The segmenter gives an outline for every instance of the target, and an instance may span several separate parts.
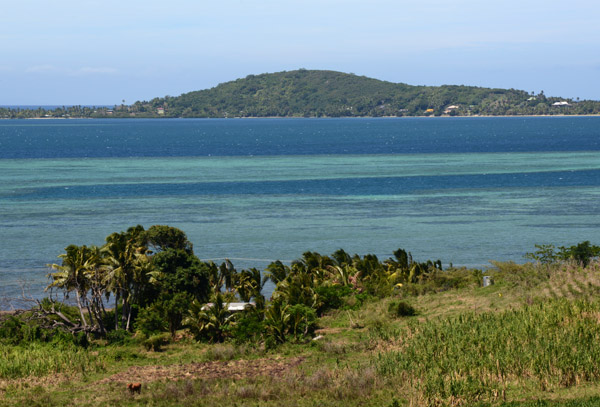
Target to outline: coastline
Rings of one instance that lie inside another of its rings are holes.
[[[121,119],[125,120],[148,119],[201,119],[210,120],[214,119],[223,120],[240,120],[247,119],[251,120],[262,119],[382,119],[425,118],[429,119],[466,118],[522,118],[567,117],[600,117],[600,113],[596,114],[574,114],[570,115],[566,114],[540,115],[473,115],[463,116],[459,115],[453,116],[448,115],[432,116],[340,116],[322,117],[313,116],[309,117],[299,116],[263,116],[241,117],[167,117],[161,116],[139,117],[68,117],[40,117],[12,118],[2,117],[0,120],[46,120],[50,121],[55,120],[86,120]]]

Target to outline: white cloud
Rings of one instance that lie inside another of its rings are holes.
[[[108,67],[83,67],[71,73],[74,75],[95,75],[93,74],[110,75],[118,73],[116,72],[118,71],[114,68]]]
[[[59,71],[59,70],[56,66],[45,64],[47,65],[39,65],[28,67],[25,71],[25,72],[30,73],[54,73]]]
[[[113,75],[117,73],[117,69],[110,67],[93,67],[87,66],[76,69],[64,68],[60,68],[53,65],[47,64],[42,65],[38,65],[29,67],[25,70],[26,73],[45,74],[51,73],[52,74],[56,74],[74,76],[97,75]],[[0,70],[2,68],[0,65]]]

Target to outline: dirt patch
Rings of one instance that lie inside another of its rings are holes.
[[[343,332],[349,330],[346,328],[320,328],[322,329],[317,329],[315,332],[315,334],[320,335],[335,334]]]
[[[219,361],[161,366],[133,366],[122,372],[113,375],[98,382],[99,383],[121,383],[140,382],[145,383],[157,381],[205,378],[221,378],[240,379],[253,376],[276,376],[302,363],[305,358],[300,357],[288,359],[272,359],[238,360],[225,362]]]

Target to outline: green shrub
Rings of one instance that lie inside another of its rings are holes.
[[[15,345],[36,342],[49,342],[56,334],[60,332],[58,329],[44,329],[35,321],[24,321],[20,318],[15,316],[10,316],[0,324],[0,342],[11,345]]]
[[[315,310],[302,304],[296,304],[288,308],[288,312],[290,316],[288,324],[288,331],[296,341],[303,340],[312,336],[313,335],[317,325],[317,315]]]
[[[342,285],[324,285],[315,288],[315,292],[318,296],[319,300],[319,306],[316,312],[320,315],[329,310],[341,308],[345,303],[345,297],[349,296],[353,291],[351,287]]]
[[[118,329],[107,332],[106,337],[108,344],[113,345],[120,345],[129,343],[132,339],[131,333],[122,329]]]
[[[388,307],[388,311],[392,317],[404,317],[413,316],[417,314],[416,310],[413,306],[408,303],[404,301],[400,301],[396,302],[391,302]]]
[[[0,324],[0,338],[4,343],[11,344],[15,345],[20,343],[23,339],[23,327],[24,323],[19,319],[13,316],[11,316]]]
[[[356,310],[360,308],[366,302],[374,298],[374,297],[369,294],[365,292],[366,293],[357,293],[346,298],[346,302],[342,309],[347,310]]]
[[[135,323],[135,329],[143,333],[147,337],[157,333],[168,331],[168,324],[164,317],[164,313],[162,309],[155,304],[140,311]]]
[[[251,342],[255,343],[259,342],[264,333],[264,315],[259,310],[250,310],[242,313],[237,316],[236,321],[231,330],[231,334],[235,342],[240,343]]]
[[[151,336],[143,342],[144,345],[147,350],[151,350],[155,352],[159,352],[162,350],[162,346],[169,344],[171,336],[167,333],[162,333],[155,335]]]

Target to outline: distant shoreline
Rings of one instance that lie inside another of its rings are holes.
[[[39,117],[17,118],[0,118],[0,120],[14,121],[27,120],[100,120],[109,119],[128,120],[151,119],[164,119],[175,120],[184,119],[223,120],[239,120],[248,119],[252,120],[259,119],[404,119],[413,118],[436,119],[461,118],[530,118],[553,117],[600,117],[600,114],[588,114],[584,115],[578,114],[569,115],[565,114],[555,114],[553,115],[483,115],[453,116],[448,115],[432,116],[364,116],[340,117],[336,116],[330,117],[307,117],[285,116],[263,116],[241,117],[148,117]]]

